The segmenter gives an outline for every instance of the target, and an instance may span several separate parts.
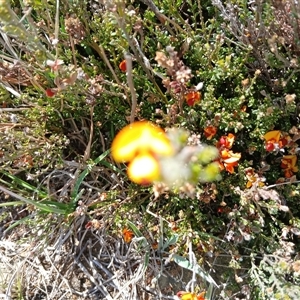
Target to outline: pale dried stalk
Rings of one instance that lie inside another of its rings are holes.
[[[131,95],[131,106],[130,123],[133,123],[135,119],[135,115],[137,104],[137,99],[136,92],[134,86],[132,72],[132,59],[131,55],[127,54],[125,56],[126,64],[126,68],[127,82]]]

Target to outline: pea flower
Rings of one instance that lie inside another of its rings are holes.
[[[264,137],[264,138],[266,141],[265,149],[270,152],[274,150],[274,149],[278,149],[279,144],[278,144],[280,139],[281,133],[279,130],[273,130],[275,131],[270,131],[265,134]]]
[[[204,295],[205,295],[205,291],[197,295],[196,293],[192,293],[183,291],[179,291],[177,294],[177,297],[182,300],[205,300]]]
[[[183,186],[187,183],[196,184],[199,182],[208,182],[220,179],[218,162],[213,161],[219,156],[219,151],[215,147],[204,145],[193,146],[186,144],[189,135],[184,131],[180,130],[170,130],[167,134],[160,128],[146,121],[140,121],[129,125],[124,128],[118,133],[113,142],[111,148],[112,156],[116,162],[128,163],[127,172],[129,178],[134,182],[143,185],[147,185],[156,181],[160,181],[170,187],[175,188]]]
[[[217,132],[217,128],[214,126],[209,126],[204,129],[204,134],[207,139],[207,140],[211,140],[213,137]]]
[[[160,167],[158,158],[162,156],[169,156],[173,154],[173,148],[170,141],[162,129],[146,121],[139,121],[125,127],[118,133],[111,146],[112,156],[116,162],[127,162],[129,163],[127,172],[130,179],[134,182],[140,184],[148,184],[160,178]]]
[[[241,156],[241,154],[239,153],[233,153],[233,151],[226,149],[225,149],[221,151],[221,170],[222,168],[222,164],[224,165],[223,170],[225,167],[225,170],[232,174],[234,173],[234,167],[237,166],[238,166],[238,161],[240,160]]]
[[[246,177],[248,181],[247,180],[246,188],[250,188],[254,185],[256,184],[258,187],[262,187],[266,184],[264,184],[265,178],[259,175],[255,172],[253,168],[250,167],[250,168],[245,169]]]
[[[231,149],[235,139],[235,135],[231,133],[230,133],[226,136],[222,136],[218,142],[217,144],[217,148],[224,148]]]
[[[290,178],[294,175],[292,174],[299,171],[298,166],[296,166],[297,160],[297,156],[295,155],[285,155],[287,156],[283,156],[281,160],[281,167],[284,171],[284,174],[286,178]]]
[[[220,169],[224,171],[224,169],[230,173],[234,173],[234,167],[238,165],[238,161],[239,161],[241,157],[241,153],[235,153],[231,150],[230,150],[233,144],[235,139],[235,135],[230,133],[226,136],[222,136],[219,140],[216,145],[219,150],[220,156],[218,160]]]
[[[124,240],[126,243],[130,243],[134,235],[134,233],[130,230],[126,228],[124,228],[122,232]]]
[[[157,180],[160,178],[160,174],[161,172],[159,163],[156,158],[155,158],[147,153],[145,154],[138,154],[134,159],[129,165],[127,170],[129,178],[134,182],[138,183],[139,184],[147,184]]]
[[[201,93],[198,91],[190,91],[192,92],[188,92],[185,96],[186,101],[188,105],[189,106],[193,106],[200,102],[201,98]]]

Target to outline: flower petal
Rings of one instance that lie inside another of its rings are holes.
[[[125,127],[118,133],[113,142],[111,148],[113,157],[115,161],[120,162],[129,162],[139,153],[151,152],[157,155],[170,155],[174,152],[171,144],[164,131],[158,127],[148,122],[144,121],[140,121],[129,125]]]
[[[160,176],[160,167],[158,162],[153,156],[146,153],[147,154],[142,154],[135,157],[129,165],[127,170],[128,176],[132,181],[138,184],[145,185],[152,183],[154,181],[159,180]]]
[[[268,143],[268,141],[272,141],[278,143],[278,142],[280,139],[281,132],[277,130],[273,130],[275,131],[271,131],[267,132],[264,136],[264,138]]]
[[[281,161],[282,161],[283,164],[290,165],[292,167],[294,167],[296,164],[297,160],[297,156],[295,155],[287,155],[283,156]]]
[[[201,93],[198,91],[194,91],[187,93],[185,96],[186,101],[189,106],[193,106],[198,103],[200,102],[201,98]]]
[[[227,171],[232,174],[234,173],[234,167],[237,166],[237,163],[233,163],[227,164],[229,163],[224,163],[224,164],[226,171]]]
[[[226,147],[230,149],[231,149],[231,148],[233,144],[235,139],[235,135],[231,133],[230,132],[227,136],[227,142]]]
[[[241,157],[240,155],[236,155],[237,154],[241,154],[239,153],[235,153],[234,152],[235,156],[233,156],[223,160],[225,163],[230,164],[234,163],[239,161]]]
[[[122,232],[123,236],[125,242],[127,243],[131,242],[132,239],[134,235],[134,233],[130,230],[126,228],[124,228]]]
[[[217,130],[218,129],[214,126],[209,126],[204,129],[204,134],[208,140],[212,139],[212,137],[216,134]]]
[[[197,295],[194,293],[187,292],[183,291],[181,291],[177,293],[177,297],[179,297],[179,299],[184,300],[197,300]]]

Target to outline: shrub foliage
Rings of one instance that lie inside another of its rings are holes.
[[[0,200],[0,208],[8,207],[12,210],[23,204],[30,222],[24,220],[19,226],[38,226],[47,231],[55,214],[59,214],[66,228],[78,223],[84,231],[98,230],[99,219],[107,221],[106,234],[130,244],[133,238],[140,247],[159,251],[165,261],[172,260],[179,266],[190,270],[201,279],[196,288],[193,282],[184,288],[193,292],[207,290],[206,299],[295,299],[299,298],[300,268],[299,245],[300,225],[298,167],[300,129],[299,124],[299,76],[300,4],[295,0],[278,1],[214,0],[184,1],[176,0],[150,1],[11,1],[1,0],[0,5],[0,135],[0,190],[15,201]],[[140,185],[130,181],[126,173],[127,165],[113,160],[109,150],[117,133],[129,123],[148,120],[165,131],[177,152],[176,160],[165,160],[162,164],[164,180]],[[209,146],[218,151],[208,159],[198,156],[196,149]],[[179,172],[184,172],[187,163],[193,176],[181,178],[180,184],[169,185]],[[218,166],[221,177],[201,172],[200,165]],[[5,215],[1,220],[7,220],[7,228],[15,222]],[[48,226],[40,217],[47,214]],[[164,293],[172,295],[178,293],[176,289]],[[181,166],[176,163],[187,153]],[[193,267],[185,265],[187,257]]]

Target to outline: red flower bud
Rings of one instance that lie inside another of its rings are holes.
[[[47,88],[45,92],[47,97],[54,97],[56,95],[57,91],[53,89],[49,88]]]
[[[126,60],[125,60],[121,61],[121,63],[119,65],[119,67],[122,72],[126,72]]]

